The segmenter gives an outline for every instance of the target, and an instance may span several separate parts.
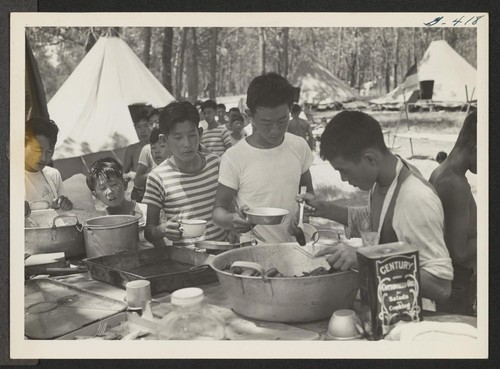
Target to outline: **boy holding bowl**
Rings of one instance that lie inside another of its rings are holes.
[[[292,107],[295,91],[292,85],[283,77],[275,73],[269,73],[254,78],[250,84],[247,93],[247,105],[253,121],[253,133],[226,151],[222,158],[217,194],[213,216],[214,222],[227,230],[235,230],[240,233],[249,232],[253,226],[244,218],[241,210],[246,208],[273,207],[288,210],[289,214],[283,223],[278,225],[257,225],[255,230],[266,243],[294,242],[292,223],[298,208],[294,200],[300,186],[306,186],[309,193],[313,193],[312,182],[309,169],[313,162],[313,155],[306,141],[300,137],[287,133],[291,105]],[[233,199],[241,211],[232,212]]]
[[[199,151],[200,135],[199,123],[200,119],[199,114],[195,106],[188,102],[173,102],[166,106],[161,113],[159,125],[160,131],[159,140],[168,146],[173,155],[152,170],[148,176],[143,202],[148,205],[145,237],[157,247],[165,237],[172,241],[174,245],[185,246],[186,242],[182,240],[183,233],[179,222],[180,218],[186,218],[206,221],[205,240],[226,240],[226,231],[216,226],[212,221],[212,213],[214,206],[220,160],[217,155]],[[159,214],[162,209],[168,220],[162,221]]]

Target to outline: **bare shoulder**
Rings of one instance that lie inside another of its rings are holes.
[[[434,186],[438,193],[451,191],[456,192],[470,192],[470,186],[465,176],[459,175],[452,171],[445,168],[438,167],[432,174],[430,179],[430,183]]]

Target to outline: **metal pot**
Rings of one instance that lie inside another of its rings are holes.
[[[288,323],[313,321],[329,318],[336,309],[351,308],[359,287],[358,273],[352,270],[338,273],[315,276],[301,277],[294,277],[313,270],[321,266],[329,268],[326,257],[311,257],[306,253],[295,243],[264,245],[248,247],[227,251],[215,257],[211,264],[226,294],[234,311],[246,317],[267,321]],[[272,278],[238,275],[226,270],[235,262],[251,262],[259,264],[265,270],[276,268],[287,277]]]
[[[130,215],[109,215],[89,219],[83,222],[83,232],[84,236],[86,253],[89,258],[94,257],[108,255],[123,251],[138,251],[139,239],[138,221],[142,217],[139,215],[134,216]]]
[[[53,218],[51,227],[45,227],[25,228],[25,252],[31,254],[35,254],[59,252],[64,252],[66,258],[85,257],[85,245],[83,235],[78,229],[80,225],[77,217],[73,215],[58,215]],[[76,219],[76,224],[70,225],[56,226],[56,220],[65,218],[72,218]]]

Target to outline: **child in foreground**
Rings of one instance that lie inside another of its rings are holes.
[[[182,246],[187,244],[182,241],[182,233],[179,222],[179,218],[198,219],[207,220],[205,240],[226,240],[226,232],[213,224],[211,217],[215,201],[215,195],[217,187],[220,160],[215,154],[199,152],[200,131],[198,126],[200,118],[195,106],[188,102],[173,102],[165,107],[160,116],[160,136],[165,140],[173,155],[152,170],[148,176],[143,202],[148,205],[145,237],[157,247],[166,236],[175,245]],[[165,213],[167,221],[163,221],[160,216],[161,209]]]
[[[40,118],[35,118],[27,121],[25,127],[25,215],[30,213],[30,203],[37,201],[46,201],[52,209],[71,210],[73,206],[72,202],[65,196],[62,179],[60,173],[57,169],[47,166],[53,155],[59,129],[52,120]]]
[[[102,202],[106,207],[105,209],[108,215],[135,215],[140,216],[138,224],[145,223],[147,207],[143,204],[128,200],[124,197],[127,185],[123,177],[123,169],[119,162],[113,158],[104,158],[96,161],[91,165],[86,182],[92,194],[97,200]],[[143,232],[140,232],[139,239],[142,246],[152,247],[144,238]]]

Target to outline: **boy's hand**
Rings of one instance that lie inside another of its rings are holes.
[[[131,181],[133,182],[136,176],[136,172],[135,172],[129,171],[131,172],[125,173],[123,174],[123,178],[126,183],[129,183],[127,182]]]
[[[72,203],[68,198],[64,196],[60,196],[59,198],[54,199],[53,204],[53,208],[55,209],[66,210],[70,210],[73,208],[73,204]]]
[[[355,248],[349,246],[341,243],[331,246],[326,248],[318,252],[315,256],[316,257],[327,255],[329,255],[326,259],[329,264],[333,267],[338,270],[345,271],[357,266],[357,257]]]
[[[232,213],[232,223],[235,230],[240,233],[245,233],[249,231],[253,228],[253,225],[247,220],[246,220],[244,215],[245,211],[249,209],[249,207],[245,205],[243,205],[239,210],[238,212],[234,213]]]
[[[182,232],[180,229],[179,216],[175,216],[169,220],[165,223],[160,224],[158,227],[159,232],[165,237],[166,237],[170,240],[174,241],[178,241],[180,240],[182,236]]]
[[[305,202],[304,211],[304,218],[307,219],[311,216],[316,217],[321,217],[326,218],[328,214],[328,202],[318,198],[313,194],[308,193],[296,196],[296,200],[298,203]]]

